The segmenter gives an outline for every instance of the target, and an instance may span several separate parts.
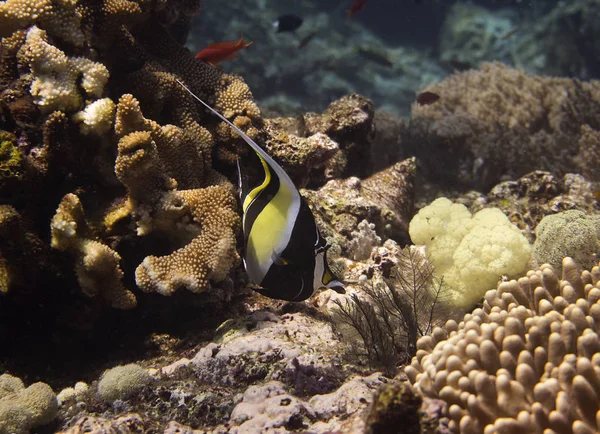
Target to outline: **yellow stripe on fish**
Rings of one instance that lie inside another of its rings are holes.
[[[271,180],[270,170],[269,170],[267,162],[259,155],[257,154],[260,160],[262,165],[265,172],[265,179],[262,184],[250,191],[246,197],[244,198],[242,207],[244,214],[251,203],[262,190],[264,190]]]
[[[273,199],[268,201],[254,220],[250,228],[246,244],[246,267],[250,264],[265,272],[260,275],[250,276],[252,280],[258,281],[263,279],[268,270],[263,270],[260,264],[269,264],[278,257],[282,261],[281,254],[289,241],[293,223],[290,219],[290,210],[294,209],[294,202],[299,200],[285,184],[280,184],[279,189]]]

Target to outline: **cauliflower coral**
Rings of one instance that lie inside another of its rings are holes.
[[[419,211],[410,223],[409,230],[410,237],[415,244],[425,245],[435,269],[436,276],[443,279],[448,286],[452,303],[461,307],[467,307],[473,304],[489,290],[495,286],[499,278],[504,275],[515,275],[524,271],[531,255],[531,246],[516,226],[512,224],[503,212],[496,208],[484,209],[472,216],[464,205],[454,204],[446,198],[439,198]]]

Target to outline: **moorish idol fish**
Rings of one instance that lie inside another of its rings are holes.
[[[243,218],[244,250],[243,261],[250,280],[260,288],[253,288],[260,293],[271,298],[293,301],[304,301],[321,288],[329,288],[344,294],[344,285],[329,268],[326,255],[329,246],[319,232],[312,212],[288,175],[279,164],[240,129],[194,94],[182,83],[178,81],[190,94],[208,109],[231,127],[255,152],[261,162],[264,173],[264,182],[247,192],[242,186],[242,178],[238,160]]]

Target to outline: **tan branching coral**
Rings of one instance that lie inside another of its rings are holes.
[[[76,10],[77,0],[8,0],[0,3],[0,37],[10,36],[14,32],[20,28],[25,28],[34,24],[38,23],[53,36],[58,37],[77,46],[83,45],[85,39],[83,33],[80,28],[81,22],[81,14]]]
[[[134,294],[125,288],[121,281],[123,274],[119,264],[121,258],[118,253],[106,245],[86,237],[86,233],[89,232],[85,218],[83,207],[78,197],[74,194],[67,194],[61,202],[51,223],[52,235],[52,247],[61,250],[71,252],[77,258],[75,269],[81,289],[89,296],[100,296],[110,303],[113,308],[128,309],[135,307],[136,301]]]
[[[130,95],[124,95],[119,102],[116,124],[117,132],[122,133],[137,129],[121,138],[115,169],[118,178],[128,188],[130,204],[139,235],[144,235],[152,231],[170,232],[183,246],[170,255],[161,257],[147,256],[136,271],[136,281],[139,287],[146,291],[155,291],[167,296],[183,285],[194,292],[201,292],[209,286],[209,279],[223,280],[232,266],[239,262],[235,239],[239,226],[239,218],[236,212],[236,203],[231,184],[211,169],[204,167],[203,153],[207,145],[199,141],[211,139],[210,133],[194,137],[182,129],[171,125],[161,126],[155,122],[144,118],[137,101]]]
[[[245,82],[239,79],[231,79],[235,76],[225,76],[221,78],[219,89],[216,94],[215,108],[228,118],[232,118],[237,115],[246,115],[252,119],[256,119],[260,117],[260,111],[252,99],[252,95],[248,86]]]
[[[564,258],[561,280],[548,264],[520,279],[500,283],[497,289],[486,292],[484,306],[466,315],[460,323],[448,321],[443,328],[436,328],[431,335],[419,339],[417,355],[404,371],[420,393],[446,401],[451,431],[465,433],[562,433],[585,434],[597,432],[600,428],[600,339],[597,332],[600,319],[600,266],[581,273],[572,258]]]
[[[202,108],[178,81],[186,83],[196,94],[222,112],[253,137],[259,138],[263,119],[244,80],[199,61],[183,46],[191,14],[198,11],[200,0],[151,1],[135,0],[8,0],[0,3],[0,83],[3,87],[0,99],[9,127],[3,127],[21,140],[13,153],[25,163],[24,184],[44,183],[50,194],[41,201],[23,199],[14,205],[15,212],[36,220],[32,227],[45,228],[64,192],[71,191],[78,195],[65,195],[51,223],[54,248],[70,253],[81,289],[89,295],[104,299],[117,308],[133,308],[136,298],[123,286],[120,262],[131,264],[129,241],[143,246],[146,261],[137,269],[138,283],[143,289],[168,293],[185,284],[198,293],[207,288],[209,280],[223,280],[231,267],[239,261],[235,246],[239,224],[233,187],[225,177],[212,168],[212,156],[226,150],[245,144]],[[14,275],[9,258],[0,255],[0,277],[7,283]],[[152,250],[156,244],[131,237],[131,228],[141,237],[152,233],[165,244]],[[60,261],[54,274],[68,280],[68,261]],[[160,257],[151,255],[170,251],[174,254]],[[122,96],[118,102],[105,96]],[[86,204],[87,216],[83,214],[82,202]],[[114,162],[115,145],[119,154]]]
[[[236,203],[231,190],[225,186],[213,186],[202,189],[179,191],[174,196],[188,207],[193,216],[193,223],[201,227],[199,235],[188,244],[167,256],[159,257],[152,256],[146,257],[142,263],[136,270],[136,282],[143,290],[159,292],[164,295],[169,295],[180,287],[185,287],[194,292],[201,292],[209,286],[209,279],[217,281],[223,280],[233,265],[239,263],[239,257],[236,248],[236,233],[239,229],[239,217],[235,211]]]
[[[81,87],[88,96],[100,97],[109,78],[109,71],[103,64],[94,62],[84,57],[69,57],[58,48],[50,44],[46,31],[34,26],[28,31],[25,44],[21,48],[18,55],[20,64],[29,66],[33,74],[34,78],[32,82],[30,92],[39,106],[46,112],[57,110],[69,111],[77,109],[82,104],[82,96],[78,88]]]
[[[117,114],[115,124],[115,129],[118,135],[122,136],[131,132],[137,132],[144,131],[149,132],[152,139],[156,145],[156,149],[162,165],[167,174],[177,181],[179,188],[183,189],[200,187],[206,185],[207,177],[212,176],[210,167],[211,161],[211,151],[213,143],[212,135],[204,128],[193,121],[181,127],[170,125],[161,126],[157,122],[144,118],[138,101],[130,94],[125,94],[120,99],[117,108]]]

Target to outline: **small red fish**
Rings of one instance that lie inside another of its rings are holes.
[[[346,11],[349,18],[353,16],[355,13],[359,12],[364,8],[366,4],[366,0],[354,0],[354,1],[351,7]]]
[[[244,42],[242,36],[237,42],[233,41],[229,41],[219,42],[211,44],[196,54],[195,58],[202,60],[212,65],[216,65],[223,61],[233,59],[236,55],[238,51],[247,47],[252,44],[252,41],[248,42]]]
[[[430,105],[434,103],[440,99],[440,97],[438,94],[428,91],[426,91],[419,94],[416,99],[416,102],[421,105]]]

